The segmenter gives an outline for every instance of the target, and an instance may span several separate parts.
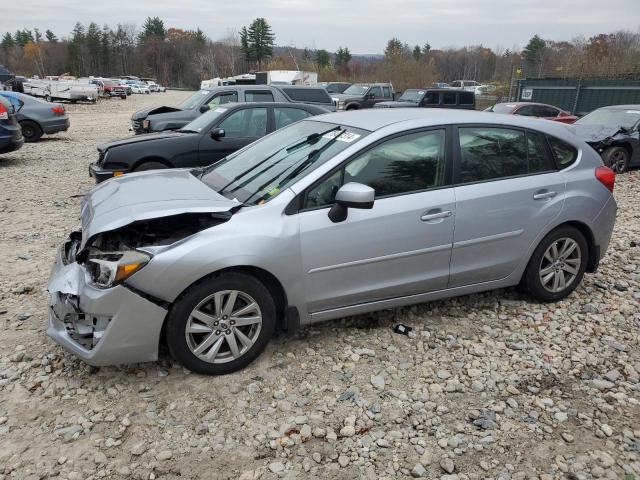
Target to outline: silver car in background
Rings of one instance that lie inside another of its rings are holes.
[[[224,374],[243,368],[262,352],[276,328],[295,331],[300,325],[378,310],[521,284],[535,300],[551,302],[567,297],[580,283],[584,273],[595,271],[609,244],[617,209],[613,196],[614,176],[595,151],[562,125],[537,119],[469,111],[414,109],[382,109],[323,115],[301,121],[271,134],[207,168],[133,173],[104,182],[85,195],[81,211],[82,229],[71,233],[58,252],[48,288],[51,294],[48,335],[93,366],[157,360],[160,343],[166,342],[172,355],[187,368],[205,374]]]

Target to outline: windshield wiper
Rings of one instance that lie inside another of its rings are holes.
[[[289,146],[283,147],[267,157],[261,162],[239,174],[218,191],[221,195],[225,190],[227,188],[252,170],[256,169],[285,149],[288,155],[284,156],[280,161],[284,160],[286,158],[297,148],[304,145],[313,143],[323,136],[333,131],[341,128],[340,126],[336,126],[323,132],[311,134],[301,141]],[[277,162],[263,170],[256,173],[246,181],[235,188],[231,192],[237,190],[253,180],[277,164]]]
[[[345,127],[336,135],[321,147],[310,152],[306,159],[299,165],[281,181],[277,184],[279,189],[281,185],[285,185],[289,180],[295,177],[312,163],[315,161],[314,157],[316,158],[331,145],[336,142],[339,137],[347,131]],[[258,187],[257,191],[260,191],[272,182],[270,181]],[[281,175],[287,171],[284,170]]]

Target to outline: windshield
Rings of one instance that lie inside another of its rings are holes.
[[[402,102],[419,103],[424,95],[425,92],[422,90],[418,90],[410,89],[406,90],[398,100]]]
[[[350,85],[344,92],[344,94],[360,95],[364,95],[370,87],[367,85]]]
[[[620,127],[631,128],[637,124],[640,119],[640,109],[609,109],[605,108],[596,110],[576,121],[575,124],[588,125],[604,125],[612,127]]]
[[[497,113],[511,113],[514,108],[517,105],[504,103],[500,103],[498,104],[493,105],[495,106],[489,108],[488,111],[491,111]]]
[[[228,109],[223,107],[217,107],[217,108],[210,110],[197,118],[180,129],[182,131],[191,131],[200,133],[204,129],[206,130],[215,120],[217,118],[224,114]]]
[[[248,204],[262,204],[274,197],[281,191],[340,152],[361,139],[369,133],[368,131],[329,123],[305,120],[279,130],[271,134],[215,164],[207,168],[201,176],[202,181],[217,192],[229,198]]]
[[[199,105],[204,97],[208,95],[211,92],[208,90],[200,90],[189,97],[180,104],[180,108],[185,109],[193,109]]]

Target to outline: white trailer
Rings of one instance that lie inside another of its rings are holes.
[[[73,102],[84,101],[96,102],[99,94],[97,86],[72,80],[49,80],[31,79],[23,84],[25,93],[33,96],[45,98],[49,101],[61,100],[65,100]]]

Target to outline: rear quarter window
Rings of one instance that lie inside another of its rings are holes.
[[[332,101],[326,90],[321,88],[283,88],[282,90],[292,101],[320,103],[332,105]]]
[[[578,154],[577,149],[571,145],[555,137],[547,136],[549,143],[558,166],[562,169],[572,165],[576,161]]]

